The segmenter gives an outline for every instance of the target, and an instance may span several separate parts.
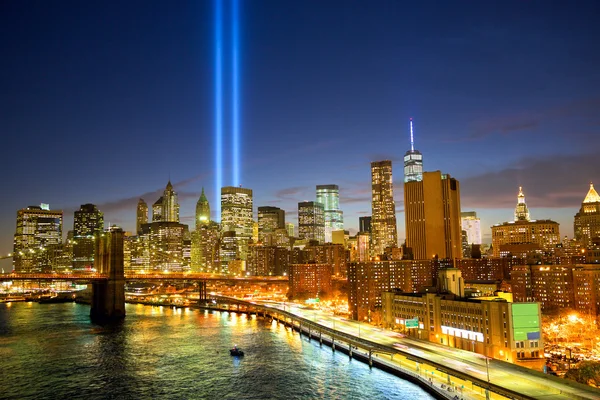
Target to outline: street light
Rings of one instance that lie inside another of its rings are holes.
[[[486,356],[486,366],[487,376],[488,386],[486,390],[486,400],[490,400],[490,384],[489,365],[489,359],[487,355]]]

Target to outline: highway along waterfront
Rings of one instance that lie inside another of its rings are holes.
[[[367,357],[370,363],[399,371],[409,378],[417,378],[421,384],[435,390],[438,395],[450,398],[487,398],[501,399],[505,398],[526,399],[600,399],[600,390],[589,386],[545,374],[502,361],[489,359],[477,354],[428,342],[406,338],[395,332],[378,328],[371,325],[349,320],[293,303],[281,303],[269,301],[246,301],[230,298],[216,297],[213,301],[205,303],[209,307],[213,305],[218,306],[220,301],[223,306],[253,309],[260,314],[273,316],[278,320],[321,340],[323,336],[336,341],[338,347],[349,349],[349,345],[353,347],[353,352],[361,358]]]
[[[127,316],[121,323],[103,326],[90,323],[90,306],[75,303],[49,304],[21,302],[0,304],[0,399],[141,399],[145,398],[188,399],[433,399],[416,385],[358,361],[306,337],[270,319],[235,313],[128,304],[126,308]],[[242,358],[231,357],[228,350],[235,344],[246,353]]]

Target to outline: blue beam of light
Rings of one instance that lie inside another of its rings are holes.
[[[231,15],[232,19],[232,39],[232,126],[233,150],[233,186],[240,186],[240,117],[239,113],[240,109],[239,76],[239,0],[232,0],[232,11]]]
[[[214,78],[215,112],[214,128],[215,130],[215,198],[216,220],[220,222],[221,206],[220,194],[223,181],[222,172],[223,146],[223,76],[222,44],[223,40],[222,27],[222,15],[223,13],[222,0],[214,0],[215,9],[214,34],[215,46],[214,50],[215,74]]]

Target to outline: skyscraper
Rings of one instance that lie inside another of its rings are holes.
[[[164,191],[163,197],[162,208],[162,220],[168,222],[175,222],[179,223],[179,205],[177,199],[177,193],[173,189],[170,179]]]
[[[82,270],[94,267],[94,256],[96,236],[104,230],[104,222],[103,215],[94,204],[85,204],[80,206],[80,209],[74,212],[73,247],[73,270]]]
[[[529,211],[525,202],[525,197],[522,190],[522,187],[519,187],[518,201],[517,205],[515,209],[515,221],[530,221],[530,216]]]
[[[152,211],[152,222],[159,222],[163,221],[163,203],[164,197],[162,196],[153,204]]]
[[[287,230],[287,235],[290,237],[294,237],[295,235],[295,227],[293,223],[289,222],[285,224],[286,232]]]
[[[477,216],[477,214],[474,210],[469,212],[461,212],[461,220],[462,230],[466,231],[468,244],[481,244],[482,240],[480,224],[480,220]]]
[[[221,187],[221,220],[222,232],[232,232],[236,234],[233,236],[237,245],[237,258],[244,260],[246,259],[248,247],[248,241],[252,238],[253,232],[253,197],[252,190],[247,188],[235,187]],[[227,257],[221,257],[221,262],[226,263],[230,261],[231,255],[229,251]]]
[[[142,231],[142,225],[148,223],[148,207],[146,203],[143,199],[140,198],[138,202],[137,208],[136,229],[137,235],[140,235]]]
[[[258,241],[263,242],[266,236],[271,236],[279,229],[285,229],[285,211],[277,207],[267,206],[258,207]]]
[[[359,232],[363,233],[366,232],[370,234],[371,232],[371,216],[365,216],[363,217],[359,217]]]
[[[457,180],[439,171],[423,173],[423,181],[409,181],[404,184],[404,198],[406,237],[406,245],[411,248],[414,259],[421,260],[436,258],[444,258],[453,259],[462,257],[462,237],[460,199],[460,188]]]
[[[43,204],[40,206],[30,206],[17,212],[16,230],[14,238],[13,266],[16,272],[23,273],[30,273],[51,270],[52,266],[48,258],[49,250],[56,246],[61,246],[62,242],[62,232],[63,212],[56,210],[50,210],[48,204]]]
[[[211,220],[210,215],[210,205],[203,188],[199,199],[196,206],[196,230],[192,233],[191,254],[191,268],[193,272],[220,272],[219,253],[219,224]]]
[[[298,211],[299,237],[302,239],[316,240],[320,243],[324,243],[325,237],[325,230],[324,209],[323,204],[311,201],[309,202],[302,202],[298,203]]]
[[[576,240],[585,246],[589,245],[592,239],[600,237],[600,197],[594,188],[592,183],[590,184],[590,188],[582,203],[581,208],[574,218],[574,231]]]
[[[204,191],[204,187],[202,190],[201,195],[196,205],[195,225],[197,230],[203,225],[207,224],[211,221],[210,214],[210,208],[209,203]]]
[[[379,255],[383,254],[385,249],[389,247],[396,248],[398,243],[395,207],[393,192],[392,162],[388,160],[371,162],[372,184],[372,208],[371,231],[372,244],[371,250],[374,255]]]
[[[404,157],[404,182],[418,181],[422,181],[423,177],[423,159],[422,155],[419,151],[414,149],[413,122],[412,118],[410,118],[410,131],[411,149],[407,151]]]
[[[331,184],[329,185],[316,185],[316,202],[324,205],[325,242],[332,242],[332,231],[340,230],[344,230],[343,217],[343,213],[339,208],[339,186]]]

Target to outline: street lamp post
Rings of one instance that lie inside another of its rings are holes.
[[[486,356],[486,366],[487,376],[488,386],[486,389],[486,400],[490,400],[490,384],[489,365],[489,359],[487,355]]]

